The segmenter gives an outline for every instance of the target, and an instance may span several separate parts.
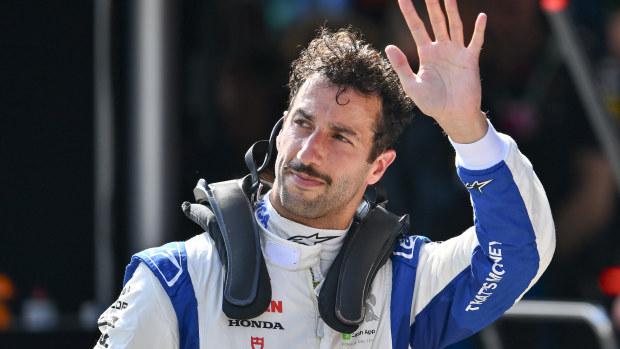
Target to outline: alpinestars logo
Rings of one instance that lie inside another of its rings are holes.
[[[318,233],[309,236],[305,236],[297,235],[299,236],[294,236],[288,239],[290,241],[296,242],[303,245],[312,246],[322,242],[330,240],[335,238],[338,236],[325,236],[323,237],[318,235]]]
[[[495,180],[493,179],[489,179],[491,180],[481,181],[483,182],[474,181],[471,185],[470,183],[466,183],[465,185],[468,190],[475,189],[477,189],[481,194],[482,192],[482,188],[483,188]]]
[[[264,345],[264,337],[251,337],[251,348],[254,349],[263,349]]]

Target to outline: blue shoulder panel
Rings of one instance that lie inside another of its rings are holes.
[[[199,349],[199,341],[197,303],[192,282],[187,269],[187,258],[184,242],[172,242],[160,247],[148,249],[134,255],[130,263],[126,269],[123,285],[127,283],[133,275],[140,262],[145,263],[159,280],[164,289],[170,298],[177,317],[179,327],[180,349]]]
[[[392,348],[408,348],[410,333],[410,322],[413,291],[414,290],[419,251],[423,243],[430,242],[428,238],[420,236],[406,236],[398,241],[392,256],[392,283],[391,304],[390,308],[391,318]]]

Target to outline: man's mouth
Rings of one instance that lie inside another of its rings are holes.
[[[308,188],[321,186],[325,184],[326,183],[322,180],[318,178],[294,171],[290,171],[290,172],[292,176],[293,180],[297,186],[302,187],[306,187]]]
[[[304,186],[310,185],[311,186],[330,185],[332,180],[328,175],[321,173],[312,167],[298,162],[291,162],[284,166],[284,170],[289,172],[293,178]]]

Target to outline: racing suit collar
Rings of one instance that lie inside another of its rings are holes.
[[[256,219],[261,230],[261,242],[265,256],[270,261],[288,269],[300,269],[315,266],[320,260],[321,272],[325,275],[339,251],[348,230],[320,229],[311,227],[292,221],[281,216],[270,203],[268,191],[260,200],[255,212]],[[293,263],[294,259],[298,259],[297,264]],[[293,258],[297,254],[298,258]]]

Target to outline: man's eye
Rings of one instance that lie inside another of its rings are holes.
[[[341,135],[338,134],[334,136],[337,140],[348,143],[351,143],[348,139]]]
[[[294,122],[297,125],[303,127],[309,127],[309,123],[305,120],[301,119],[295,119]]]

